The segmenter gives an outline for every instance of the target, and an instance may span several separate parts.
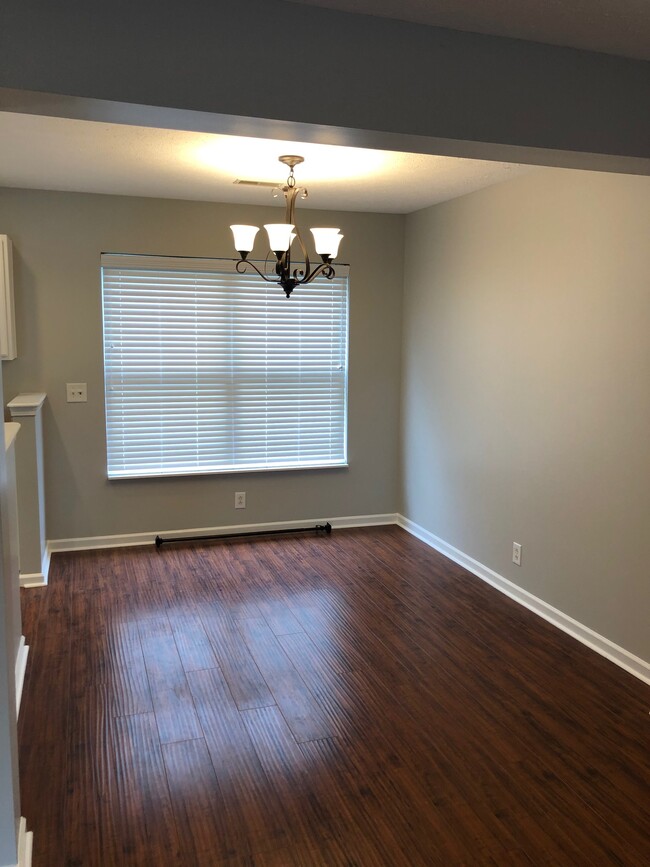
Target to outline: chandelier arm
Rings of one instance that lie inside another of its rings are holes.
[[[332,279],[335,275],[334,269],[330,263],[322,263],[315,268],[312,272],[304,272],[300,269],[296,269],[293,276],[297,284],[302,285],[306,285],[312,282],[317,277],[321,275],[328,279]],[[301,278],[298,277],[299,272],[305,275]]]
[[[294,270],[293,274],[300,284],[305,282],[297,277],[298,273],[309,275],[310,271],[310,262],[308,252],[299,228],[296,224],[295,217],[295,207],[297,196],[304,190],[296,186],[287,185],[284,189],[284,193],[286,201],[286,222],[295,226],[294,230],[301,250],[302,258],[304,262],[304,268]],[[290,251],[287,251],[286,259],[284,259],[282,263],[287,274],[291,272],[291,262]]]
[[[275,283],[279,282],[274,278],[270,278],[261,271],[252,261],[240,259],[236,264],[235,269],[238,273],[242,274],[246,273],[246,266],[251,266],[257,273],[263,279],[267,282],[271,283]]]
[[[298,229],[296,229],[297,240],[298,240],[300,245],[302,256],[304,263],[304,269],[300,269],[306,274],[310,274],[310,262],[308,252],[301,235]]]

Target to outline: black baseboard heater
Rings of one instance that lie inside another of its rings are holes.
[[[332,528],[331,523],[327,522],[323,525],[317,524],[311,527],[292,528],[223,534],[212,534],[192,536],[164,537],[157,535],[155,538],[155,545],[158,550],[163,544],[200,541],[212,541],[250,537],[269,536],[283,534],[291,534],[311,532],[331,534]]]

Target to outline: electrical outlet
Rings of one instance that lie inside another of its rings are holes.
[[[513,541],[512,554],[512,560],[515,565],[521,566],[522,550],[522,545]]]
[[[246,492],[235,492],[235,509],[246,509]]]
[[[87,383],[66,383],[67,402],[87,402]]]

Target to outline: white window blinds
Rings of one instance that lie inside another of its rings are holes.
[[[337,466],[346,464],[348,274],[298,287],[288,300],[278,285],[264,283],[255,273],[239,275],[228,262],[106,255],[102,256],[108,478]]]

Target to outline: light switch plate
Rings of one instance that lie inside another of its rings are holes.
[[[67,402],[87,402],[87,383],[66,383]]]

